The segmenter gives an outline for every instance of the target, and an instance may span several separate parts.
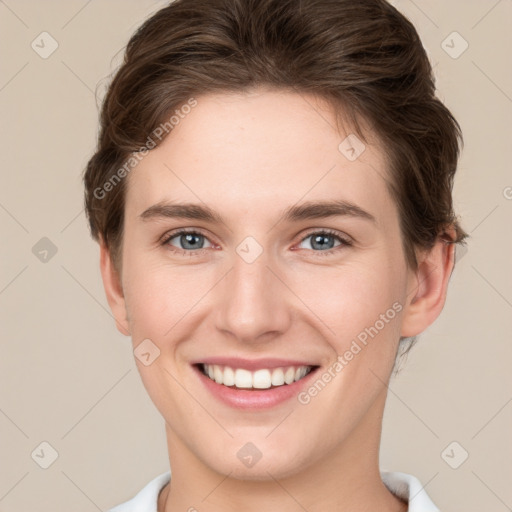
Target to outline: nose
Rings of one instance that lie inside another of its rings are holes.
[[[248,263],[235,252],[233,259],[233,266],[224,279],[221,287],[216,288],[217,297],[216,324],[217,329],[243,343],[259,343],[272,340],[287,331],[290,327],[292,316],[291,292],[286,285],[283,278],[265,255],[265,250],[254,262]]]

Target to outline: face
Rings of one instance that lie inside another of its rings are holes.
[[[146,355],[136,360],[145,388],[167,423],[171,453],[187,453],[196,463],[241,478],[258,479],[288,476],[345,449],[349,440],[370,421],[382,403],[401,333],[410,300],[412,274],[405,263],[397,209],[387,190],[388,173],[383,152],[371,130],[364,151],[354,159],[362,148],[351,138],[353,151],[343,142],[349,133],[339,133],[331,110],[312,96],[257,90],[250,93],[203,96],[158,148],[150,152],[129,175],[126,200],[120,296],[110,300],[119,323],[131,334],[135,350],[140,345]]]

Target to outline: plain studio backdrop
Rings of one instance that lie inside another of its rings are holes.
[[[123,47],[141,22],[168,2],[144,0],[78,0],[68,1],[0,0],[0,90],[2,163],[0,197],[0,222],[2,231],[0,285],[0,512],[72,510],[76,512],[102,511],[129,498],[152,478],[168,469],[164,422],[146,394],[136,368],[129,338],[120,336],[109,313],[98,269],[98,246],[90,238],[83,209],[81,173],[94,147],[98,123],[97,101],[103,97],[108,78],[120,62]],[[455,207],[470,238],[467,251],[459,252],[443,314],[419,339],[399,376],[391,381],[383,431],[380,468],[417,475],[442,511],[487,512],[512,510],[512,376],[512,271],[512,190],[510,126],[512,119],[512,69],[510,62],[512,7],[510,0],[414,0],[396,0],[393,4],[413,22],[433,63],[439,94],[462,126],[465,144],[455,183]]]

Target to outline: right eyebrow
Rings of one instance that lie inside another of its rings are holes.
[[[215,223],[224,223],[223,218],[217,213],[206,205],[202,205],[190,203],[182,203],[180,204],[163,201],[151,206],[139,215],[143,220],[147,220],[155,218],[169,218],[188,219],[205,221]]]

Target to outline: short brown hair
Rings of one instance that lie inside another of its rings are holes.
[[[122,241],[126,172],[119,173],[130,157],[147,143],[148,137],[174,111],[194,96],[218,92],[239,92],[260,86],[311,94],[328,101],[338,115],[345,114],[361,140],[367,141],[358,121],[365,120],[377,133],[385,148],[391,178],[388,187],[398,207],[404,251],[411,267],[417,267],[415,248],[431,248],[436,240],[450,226],[456,234],[447,241],[460,243],[467,236],[458,223],[452,206],[452,190],[462,136],[459,124],[436,96],[432,69],[415,28],[402,14],[383,0],[176,0],[144,22],[128,42],[123,63],[111,83],[102,105],[98,146],[84,173],[86,210],[93,238],[103,238],[117,264]]]

